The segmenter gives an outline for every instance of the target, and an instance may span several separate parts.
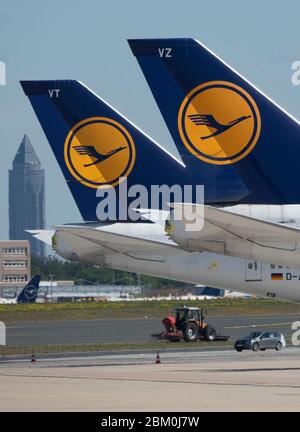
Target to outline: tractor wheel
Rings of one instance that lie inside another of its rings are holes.
[[[208,325],[204,330],[204,336],[205,340],[211,342],[215,341],[216,337],[216,330],[212,327]]]
[[[183,331],[183,334],[185,341],[190,342],[194,342],[197,340],[198,336],[198,329],[197,325],[193,322],[191,322],[187,324]]]

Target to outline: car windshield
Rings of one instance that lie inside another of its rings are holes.
[[[262,333],[260,332],[254,332],[250,333],[247,337],[246,335],[246,339],[255,339],[259,337]]]

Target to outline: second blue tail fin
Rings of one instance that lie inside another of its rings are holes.
[[[221,172],[226,183],[228,173],[233,167],[240,173],[251,193],[241,201],[245,203],[272,204],[300,204],[299,173],[299,147],[300,130],[299,123],[240,75],[195,39],[150,39],[148,40],[130,40],[129,44],[140,65],[176,145],[187,167],[197,176],[199,172]]]

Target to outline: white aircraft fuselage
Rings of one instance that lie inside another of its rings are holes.
[[[264,297],[278,298],[296,302],[300,301],[300,266],[294,268],[253,260],[249,260],[207,252],[190,252],[178,247],[166,234],[163,223],[138,223],[86,224],[78,225],[67,225],[56,228],[53,244],[57,253],[65,259],[88,263],[131,272],[137,272],[149,275],[195,284],[199,284],[248,293]],[[257,217],[263,214],[267,216],[268,211],[272,221],[284,223],[293,220],[293,224],[300,224],[299,212],[300,206],[236,206],[231,210],[250,211],[252,216]],[[142,239],[149,243],[149,249],[134,246],[135,239]],[[116,236],[112,242],[101,236],[106,233],[110,233]],[[162,247],[157,247],[151,250],[152,241],[161,242]],[[171,247],[165,250],[164,246]]]

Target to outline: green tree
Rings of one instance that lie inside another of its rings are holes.
[[[51,274],[55,280],[73,280],[77,284],[111,284],[136,285],[140,282],[141,285],[151,288],[178,288],[187,287],[188,285],[179,282],[148,276],[132,273],[109,269],[95,266],[91,264],[78,263],[65,261],[54,257],[49,257],[44,259],[40,259],[36,257],[32,257],[31,266],[31,270],[32,274],[41,274],[43,280],[49,280]]]

